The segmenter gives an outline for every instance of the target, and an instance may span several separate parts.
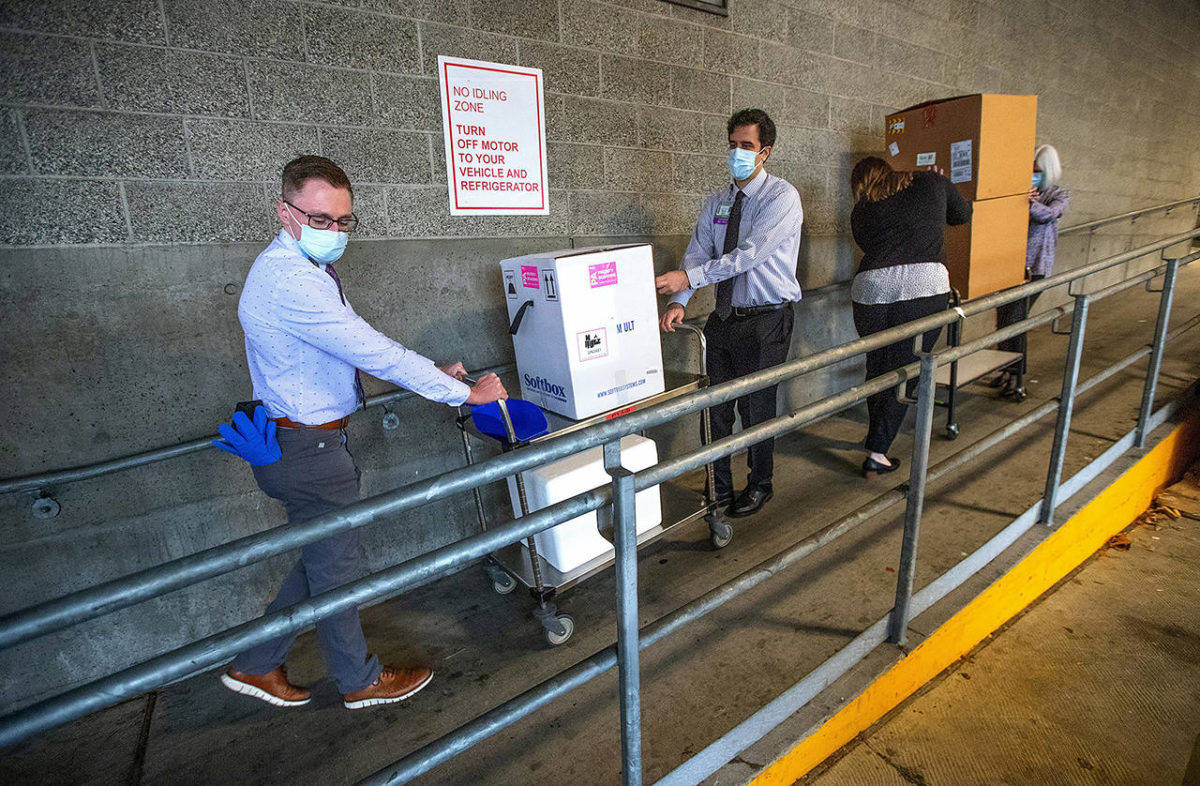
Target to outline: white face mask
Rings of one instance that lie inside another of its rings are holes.
[[[291,206],[284,204],[300,230],[300,235],[297,241],[302,252],[314,261],[322,263],[332,263],[341,257],[348,242],[349,237],[348,233],[329,229],[317,229],[299,221],[292,212]]]

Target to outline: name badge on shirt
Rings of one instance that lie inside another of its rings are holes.
[[[732,206],[730,203],[723,203],[718,205],[713,221],[714,224],[726,225],[728,224]]]

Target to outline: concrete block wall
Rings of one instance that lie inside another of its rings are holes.
[[[856,258],[848,233],[848,170],[858,156],[881,149],[883,115],[918,101],[978,91],[1039,94],[1039,141],[1058,145],[1074,196],[1069,224],[1200,193],[1200,153],[1193,140],[1200,109],[1200,11],[1188,0],[1124,3],[1117,0],[731,0],[728,18],[652,0],[349,0],[333,3],[286,0],[45,0],[0,3],[0,356],[7,394],[0,437],[0,474],[7,477],[96,461],[208,434],[249,391],[234,308],[245,271],[276,229],[271,205],[281,164],[299,153],[318,152],[340,161],[355,182],[362,230],[339,267],[357,309],[383,330],[426,354],[482,367],[511,361],[495,262],[529,250],[636,239],[655,242],[660,270],[676,265],[702,197],[724,181],[724,123],[731,110],[757,104],[775,116],[781,135],[770,167],[800,189],[807,219],[798,272],[807,294],[799,309],[794,354],[811,353],[853,338],[846,289]],[[0,498],[0,569],[8,579],[0,610],[7,611],[279,523],[281,512],[256,492],[244,467],[213,452],[52,490],[64,509],[53,521],[33,519],[27,494]],[[436,74],[439,53],[544,68],[552,212],[548,217],[449,217]],[[258,614],[287,559],[279,559],[1,654],[1,707],[23,703]],[[377,493],[460,464],[449,409],[415,401],[401,406],[402,428],[383,432],[374,415],[360,416],[352,431],[367,493]],[[464,496],[370,528],[363,548],[376,569],[458,538],[474,530],[471,501]],[[843,388],[862,373],[853,364],[789,385],[780,396],[793,407]],[[1092,258],[1131,242],[1127,228],[1097,239]],[[665,440],[677,451],[695,438],[690,424]],[[686,364],[687,346],[667,340],[668,362]],[[1181,210],[1159,224],[1168,231],[1195,221]],[[712,306],[706,295],[691,310],[699,316]]]

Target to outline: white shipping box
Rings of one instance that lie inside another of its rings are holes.
[[[510,326],[522,314],[513,342],[523,398],[570,419],[581,420],[665,391],[651,245],[636,245],[555,251],[502,260],[501,266]]]
[[[612,480],[603,467],[603,447],[596,447],[523,473],[530,513],[579,494],[608,484]],[[592,511],[536,535],[535,541],[539,554],[558,570],[565,573],[602,556],[613,556],[613,544],[599,533],[597,512]],[[634,472],[654,466],[657,462],[657,446],[652,440],[636,435],[629,435],[621,439],[622,467]],[[636,531],[639,535],[660,524],[662,517],[659,487],[655,486],[635,493]],[[515,480],[510,477],[508,481],[514,516],[520,517],[520,504]]]

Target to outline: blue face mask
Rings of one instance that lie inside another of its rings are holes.
[[[755,171],[757,152],[738,148],[734,148],[729,150],[728,159],[729,170],[734,180],[745,180]]]
[[[1044,172],[1034,172],[1032,175],[1032,187],[1040,190],[1043,188],[1044,180]]]
[[[348,242],[349,237],[348,233],[327,229],[317,229],[302,223],[292,215],[300,229],[300,236],[297,242],[302,252],[315,262],[324,263],[332,263],[341,257]],[[288,206],[289,215],[292,209]]]

